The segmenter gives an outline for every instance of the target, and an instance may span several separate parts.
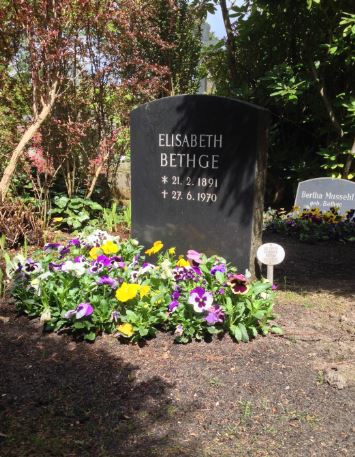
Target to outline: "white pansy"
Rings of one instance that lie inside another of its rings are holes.
[[[74,262],[70,260],[64,262],[61,268],[64,272],[68,273],[72,273],[76,276],[79,277],[86,273],[86,268],[85,263],[81,262]]]
[[[246,268],[245,273],[244,275],[246,279],[250,279],[252,275],[251,276],[251,272],[247,269]]]
[[[73,271],[74,267],[74,262],[70,260],[68,260],[64,262],[61,268],[63,272],[69,272]]]
[[[169,259],[165,259],[161,264],[161,268],[162,272],[161,273],[161,277],[164,279],[172,279],[173,277],[173,273],[171,267],[172,265]]]
[[[40,321],[44,323],[51,320],[51,314],[50,309],[45,309],[42,313],[40,317]]]
[[[270,298],[269,294],[265,292],[261,292],[260,294],[260,298],[264,299],[268,299]]]
[[[41,293],[40,281],[39,278],[36,278],[30,281],[30,289],[34,289],[36,294],[36,295],[40,295]]]
[[[50,276],[52,275],[52,272],[48,271],[46,272],[45,272],[39,275],[37,279],[41,280],[41,281],[45,280]]]
[[[96,230],[86,237],[81,238],[81,241],[85,244],[87,244],[91,246],[99,246],[107,241],[111,241],[116,243],[119,244],[120,238],[119,236],[113,236],[106,232],[98,229],[99,230]]]
[[[75,262],[72,270],[75,276],[80,277],[86,273],[86,267],[85,263],[81,262]]]

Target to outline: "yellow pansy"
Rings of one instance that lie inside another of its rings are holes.
[[[134,298],[135,298],[141,286],[137,284],[129,284],[125,282],[123,282],[119,289],[117,289],[116,293],[116,297],[118,301],[125,302]]]
[[[101,253],[102,252],[100,248],[96,247],[94,247],[90,250],[89,255],[91,259],[96,260],[97,258]]]
[[[163,245],[162,241],[158,240],[159,241],[155,241],[153,245],[150,249],[148,249],[144,252],[148,255],[152,255],[157,253],[162,249],[164,245]]]
[[[119,325],[116,327],[119,333],[120,332],[123,336],[127,337],[130,337],[134,334],[133,327],[130,323],[125,323],[120,325]]]
[[[112,254],[116,254],[119,250],[119,246],[115,243],[109,240],[108,239],[101,247],[102,251],[107,255]]]
[[[139,290],[140,296],[142,299],[143,297],[148,295],[150,291],[150,286],[146,285],[142,286],[141,286]]]
[[[184,258],[180,258],[177,262],[176,265],[180,267],[186,267],[190,266],[190,263],[186,260]]]
[[[63,221],[63,217],[55,217],[54,219],[53,217],[53,222],[59,222]]]
[[[174,255],[176,250],[176,248],[175,247],[171,247],[168,251],[168,252],[170,255]]]

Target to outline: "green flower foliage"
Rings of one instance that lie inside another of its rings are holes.
[[[272,284],[267,281],[250,281],[218,256],[207,257],[194,251],[188,251],[187,258],[176,258],[174,247],[163,251],[163,244],[159,241],[146,251],[133,239],[122,241],[99,230],[89,235],[70,240],[66,245],[55,243],[49,244],[29,258],[18,256],[12,260],[13,295],[19,309],[30,317],[39,317],[48,331],[66,331],[92,341],[101,333],[111,333],[134,342],[144,338],[152,337],[160,330],[172,332],[177,342],[186,343],[194,339],[200,340],[215,334],[229,333],[236,341],[248,341],[259,333],[266,334],[270,331],[281,332],[279,328],[270,324],[274,317]]]

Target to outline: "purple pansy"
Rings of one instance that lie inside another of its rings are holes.
[[[66,254],[70,252],[70,246],[63,246],[58,249],[58,253],[59,252],[61,258],[63,258]]]
[[[172,270],[173,274],[173,278],[175,282],[190,280],[198,280],[198,276],[202,274],[201,270],[197,267],[176,267]]]
[[[210,274],[215,275],[217,271],[218,272],[224,273],[228,270],[226,270],[226,265],[223,263],[221,263],[213,266],[210,271]]]
[[[209,308],[207,316],[205,317],[205,321],[210,325],[214,325],[214,324],[223,322],[224,318],[224,314],[223,310],[218,306],[220,305],[214,305]]]
[[[143,274],[150,271],[151,270],[155,269],[155,266],[152,264],[148,262],[144,262],[142,266],[139,271],[140,274]]]
[[[114,269],[123,268],[125,268],[125,264],[123,261],[122,257],[118,256],[113,256],[109,258],[110,262],[110,267]]]
[[[107,267],[111,265],[111,263],[110,258],[109,258],[105,255],[100,255],[96,258],[96,262],[98,262],[104,266],[102,267]]]
[[[171,295],[171,297],[173,300],[177,300],[180,296],[180,291],[178,289],[174,289]]]
[[[51,261],[48,265],[48,269],[52,271],[61,271],[62,267],[64,263],[65,262],[62,262],[58,264],[56,264],[52,262]]]
[[[42,267],[40,263],[39,262],[35,262],[33,259],[29,258],[25,261],[25,263],[23,267],[23,271],[27,274],[33,274],[42,271]]]
[[[79,248],[81,245],[80,240],[76,238],[77,239],[74,239],[70,240],[68,244],[70,245],[74,245],[74,246]]]
[[[82,319],[81,318],[90,316],[93,312],[94,311],[92,305],[89,303],[80,303],[75,309],[67,311],[64,316],[65,318],[69,319],[75,316],[77,320],[78,319]]]
[[[190,291],[190,296],[188,300],[188,303],[192,305],[195,311],[200,313],[205,311],[209,309],[212,305],[213,301],[213,297],[212,293],[207,291],[202,287],[197,287]]]
[[[198,252],[194,250],[188,250],[186,255],[187,259],[191,260],[193,263],[198,265],[198,264],[202,263],[201,254]]]
[[[60,247],[62,247],[61,243],[47,243],[45,244],[43,249],[46,251],[51,250],[59,250]]]
[[[114,289],[118,287],[116,286],[118,285],[116,280],[107,276],[102,276],[97,280],[97,284],[100,285],[107,285]]]
[[[183,334],[183,330],[184,330],[182,325],[180,324],[178,325],[177,326],[175,330],[175,335],[180,336]]]
[[[173,300],[168,306],[168,310],[170,313],[174,311],[179,305],[178,301],[177,300]]]
[[[82,263],[86,262],[86,257],[83,255],[77,255],[79,256],[74,257],[74,263]]]
[[[111,318],[113,322],[117,323],[119,319],[120,313],[117,311],[113,311],[111,314]]]
[[[89,273],[96,274],[94,273],[99,273],[103,270],[104,266],[102,263],[95,260],[91,263],[90,269],[89,267]]]

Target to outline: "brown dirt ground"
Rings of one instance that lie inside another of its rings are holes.
[[[353,456],[355,447],[355,311],[354,303],[355,283],[354,264],[355,244],[323,243],[311,245],[269,234],[264,240],[278,242],[286,248],[286,260],[275,271],[276,280],[280,285],[276,305],[277,320],[284,329],[286,335],[261,337],[247,344],[236,344],[228,337],[210,342],[194,343],[185,346],[173,344],[171,335],[161,334],[143,346],[124,344],[109,336],[101,337],[95,344],[77,343],[67,336],[43,335],[39,321],[16,315],[12,304],[2,301],[0,305],[0,456],[23,457],[71,456],[124,457],[180,457]]]

